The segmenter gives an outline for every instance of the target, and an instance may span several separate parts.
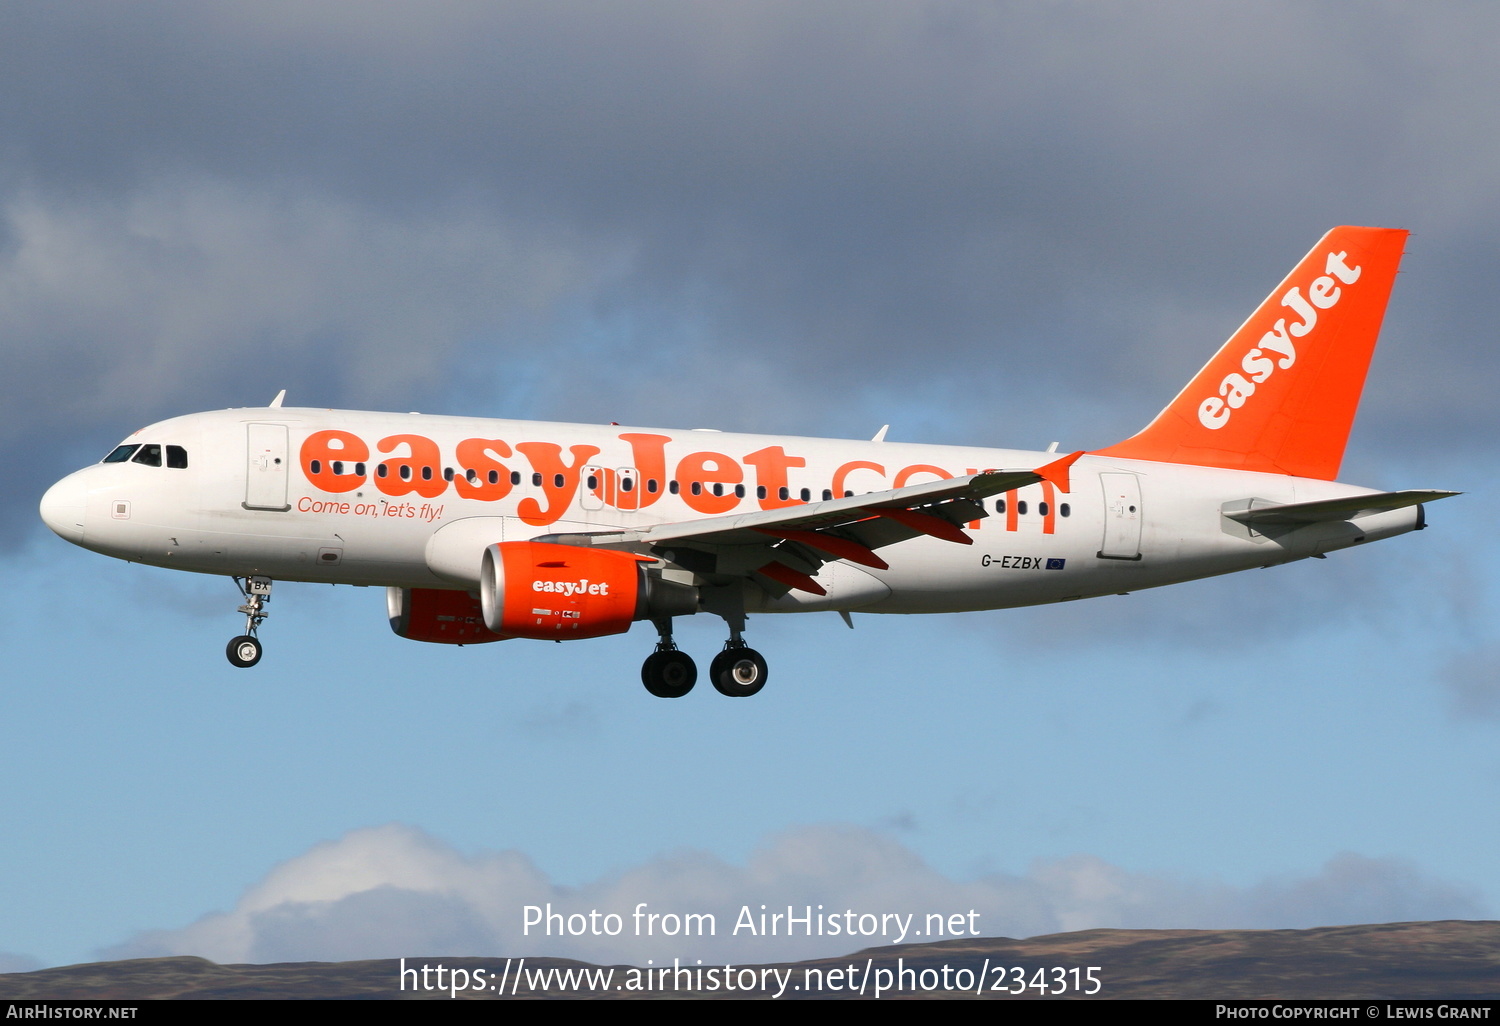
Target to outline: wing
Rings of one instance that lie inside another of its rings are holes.
[[[917,537],[929,536],[961,544],[973,544],[959,525],[985,517],[984,498],[1046,480],[1068,493],[1070,467],[1083,453],[1077,452],[1039,468],[992,471],[885,491],[769,510],[669,523],[639,529],[545,535],[535,541],[672,554],[671,561],[705,574],[735,576],[757,574],[773,584],[769,590],[781,593],[791,589],[826,594],[812,576],[826,562],[842,559],[881,570],[889,566],[874,550]]]

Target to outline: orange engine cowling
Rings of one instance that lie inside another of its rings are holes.
[[[485,624],[481,603],[467,592],[435,589],[409,589],[390,587],[387,591],[388,612],[391,626],[396,635],[412,640],[455,645],[476,644],[504,640],[506,636],[490,631]]]
[[[493,633],[507,636],[557,640],[599,637],[626,632],[633,621],[657,613],[650,596],[662,585],[647,578],[646,565],[655,561],[631,553],[541,542],[520,541],[491,544],[485,551],[480,573],[480,598],[485,626]],[[696,611],[696,589],[692,589],[692,606],[681,612]]]

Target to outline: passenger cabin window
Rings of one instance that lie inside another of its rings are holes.
[[[162,446],[157,444],[142,445],[132,460],[132,462],[159,468],[162,464]]]
[[[138,443],[119,446],[106,456],[102,462],[107,463],[118,463],[128,461],[139,447]]]
[[[188,459],[186,450],[183,447],[175,445],[167,445],[166,450],[168,468],[177,469],[186,469],[188,465]]]
[[[1059,512],[1062,517],[1069,517],[1071,512],[1070,504],[1066,503],[1062,503],[1059,507]]]

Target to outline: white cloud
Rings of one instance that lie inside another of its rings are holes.
[[[930,868],[910,847],[862,828],[823,825],[801,828],[771,838],[740,867],[705,852],[676,852],[576,888],[558,886],[518,851],[464,855],[412,826],[391,825],[355,831],[277,866],[228,912],[211,914],[184,929],[146,932],[100,954],[107,958],[193,953],[222,963],[329,960],[426,955],[558,955],[595,961],[643,963],[647,959],[698,958],[749,962],[841,954],[895,940],[896,932],[830,936],[759,936],[760,914],[812,911],[850,923],[844,914],[913,914],[908,942],[938,939],[920,935],[928,916],[979,913],[976,924],[983,935],[1020,937],[1093,928],[1292,928],[1355,922],[1477,917],[1483,913],[1473,893],[1426,877],[1406,861],[1341,854],[1311,876],[1271,880],[1248,888],[1133,873],[1086,854],[1038,862],[1022,875],[995,874],[969,881],[955,881]],[[646,915],[713,914],[716,929],[713,937],[676,936],[676,920],[635,920],[637,907]],[[524,908],[559,913],[550,938],[542,926],[523,936]],[[618,925],[618,936],[593,935],[584,918],[597,909],[601,931]],[[757,931],[734,930],[747,908]],[[585,933],[566,934],[568,921]]]

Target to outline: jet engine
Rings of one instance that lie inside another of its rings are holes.
[[[505,640],[505,636],[492,632],[485,626],[482,608],[478,599],[463,591],[388,587],[387,592],[388,615],[392,629],[397,635],[412,640],[455,645],[474,644]]]
[[[552,640],[579,639],[624,633],[635,620],[685,615],[698,612],[698,588],[665,580],[650,571],[653,558],[632,553],[542,542],[519,541],[491,544],[483,554],[479,590],[484,626],[494,635]]]

